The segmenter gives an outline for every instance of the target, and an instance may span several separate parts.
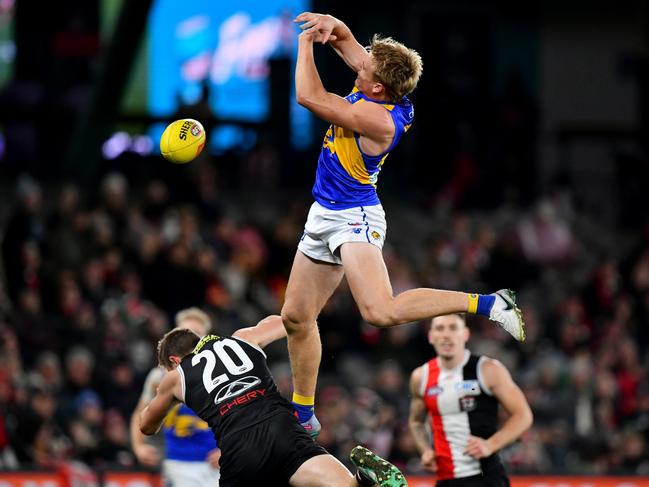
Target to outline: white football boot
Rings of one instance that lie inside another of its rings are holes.
[[[517,341],[522,342],[525,340],[525,325],[521,311],[516,304],[514,291],[503,289],[491,294],[496,297],[494,303],[490,311],[489,318],[493,321],[497,322],[502,328],[514,337]]]

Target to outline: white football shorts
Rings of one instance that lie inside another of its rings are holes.
[[[205,462],[191,462],[165,459],[163,462],[162,474],[164,481],[164,485],[170,487],[218,487],[219,483],[220,474],[219,470],[211,467],[209,463]]]
[[[372,244],[382,249],[385,239],[387,228],[384,211],[382,205],[362,206],[341,210],[331,210],[314,201],[310,209],[303,234],[297,248],[306,255],[316,260],[342,265],[339,248],[343,244],[349,242],[363,242]]]

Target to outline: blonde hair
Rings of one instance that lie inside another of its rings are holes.
[[[423,63],[420,56],[416,51],[389,37],[384,38],[375,33],[368,48],[371,53],[375,66],[374,76],[385,88],[387,101],[396,102],[413,91],[416,87],[423,70]]]
[[[212,327],[212,324],[210,318],[207,313],[200,309],[196,307],[189,307],[191,308],[184,309],[178,312],[175,317],[175,324],[178,328],[184,320],[192,320],[198,322],[204,329],[204,335],[208,334]]]

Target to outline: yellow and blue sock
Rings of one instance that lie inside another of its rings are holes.
[[[490,313],[495,301],[495,295],[468,294],[469,304],[467,313],[471,314],[475,314],[484,316],[489,317]]]
[[[303,396],[293,392],[292,400],[292,404],[297,414],[299,422],[303,423],[309,420],[314,414],[314,396]]]

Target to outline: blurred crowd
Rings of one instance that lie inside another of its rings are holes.
[[[197,305],[209,312],[219,333],[226,334],[280,310],[291,263],[310,201],[306,193],[296,197],[265,192],[234,195],[223,193],[215,167],[201,160],[183,172],[184,181],[144,178],[135,182],[116,171],[105,174],[96,194],[73,184],[43,185],[27,176],[16,181],[14,197],[2,196],[2,287],[0,299],[0,468],[48,467],[66,459],[78,459],[95,468],[137,466],[129,447],[128,418],[138,398],[144,376],[154,362],[154,344],[172,325],[176,311]],[[635,235],[603,227],[576,212],[569,192],[556,192],[523,208],[503,206],[487,211],[461,211],[442,203],[421,205],[385,200],[389,229],[385,256],[395,293],[420,286],[490,292],[506,286],[518,291],[528,328],[526,343],[518,344],[487,320],[472,317],[470,349],[502,360],[524,391],[536,416],[533,428],[502,453],[511,471],[529,473],[610,473],[649,474],[649,230]],[[428,323],[420,322],[381,331],[363,323],[344,282],[324,310],[319,322],[324,348],[316,410],[323,427],[319,442],[341,459],[360,441],[413,474],[420,471],[417,451],[407,428],[409,372],[434,356],[426,337]],[[269,347],[269,362],[283,394],[292,392],[285,342]],[[178,193],[182,182],[192,190]]]

